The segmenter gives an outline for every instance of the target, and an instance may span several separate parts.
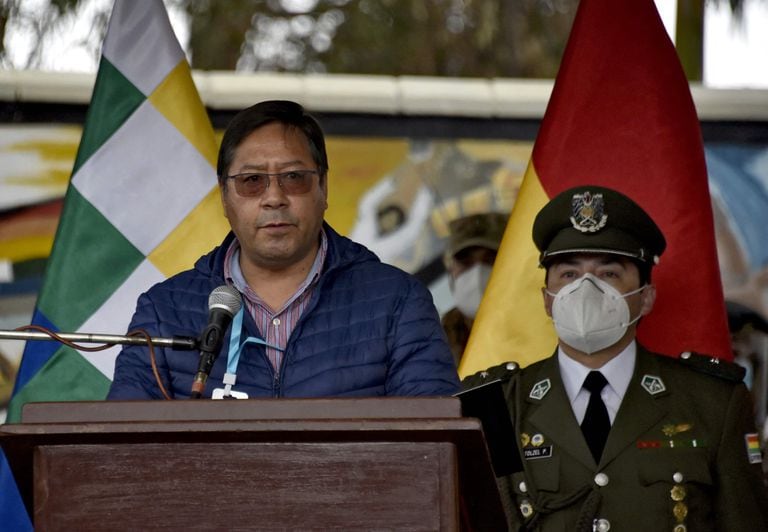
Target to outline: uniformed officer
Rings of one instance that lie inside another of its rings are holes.
[[[491,270],[506,226],[507,215],[495,212],[468,215],[454,220],[449,225],[449,240],[444,256],[444,263],[450,278],[450,285],[456,306],[444,314],[442,322],[457,368],[464,352],[479,305],[489,279]]]
[[[511,529],[555,531],[764,531],[768,530],[768,502],[761,469],[761,455],[748,392],[742,381],[743,372],[737,365],[686,352],[677,359],[651,353],[635,341],[637,321],[651,311],[656,294],[650,272],[666,247],[664,236],[651,218],[633,200],[613,190],[596,186],[582,186],[560,193],[542,209],[534,221],[533,238],[547,276],[543,293],[546,312],[552,318],[559,340],[555,354],[512,375],[506,386],[507,402],[517,435],[523,470],[498,480]],[[484,377],[480,373],[466,379],[465,385],[477,384]]]

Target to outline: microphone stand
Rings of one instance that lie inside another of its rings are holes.
[[[55,333],[55,336],[42,332],[10,330],[0,330],[0,339],[61,341],[61,339],[76,343],[87,343],[113,345],[140,345],[145,346],[151,344],[155,346],[164,347],[181,350],[196,350],[199,343],[195,338],[176,336],[171,338],[157,337],[133,336],[102,334],[76,333]]]
[[[117,344],[147,346],[149,349],[150,363],[159,388],[165,399],[171,399],[161,380],[155,360],[154,347],[157,346],[180,350],[197,350],[200,341],[195,338],[176,336],[171,338],[151,337],[143,330],[130,331],[128,335],[95,334],[85,333],[58,333],[36,325],[27,325],[14,330],[0,330],[0,339],[31,340],[42,340],[57,341],[77,350],[86,351],[100,351]],[[80,343],[88,343],[101,344],[96,347],[88,347]]]

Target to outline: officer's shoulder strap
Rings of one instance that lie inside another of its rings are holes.
[[[477,372],[462,379],[461,384],[462,390],[466,390],[487,384],[498,380],[503,381],[507,381],[520,371],[520,365],[515,362],[509,361]]]
[[[682,365],[696,371],[721,378],[733,382],[742,382],[746,372],[745,368],[735,363],[712,356],[689,351],[685,351],[676,358]]]

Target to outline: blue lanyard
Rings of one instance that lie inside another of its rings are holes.
[[[235,383],[237,369],[242,348],[249,343],[261,344],[279,351],[285,351],[285,350],[270,344],[261,339],[253,337],[248,337],[240,344],[240,340],[242,333],[242,327],[244,311],[244,307],[241,307],[237,314],[234,316],[230,338],[227,362],[227,369],[224,380],[227,390]]]

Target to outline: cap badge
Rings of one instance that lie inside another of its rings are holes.
[[[601,193],[592,193],[588,191],[578,194],[574,194],[572,198],[572,215],[570,220],[574,228],[581,232],[587,233],[596,232],[603,228],[606,224],[608,216],[604,212],[604,199]]]

